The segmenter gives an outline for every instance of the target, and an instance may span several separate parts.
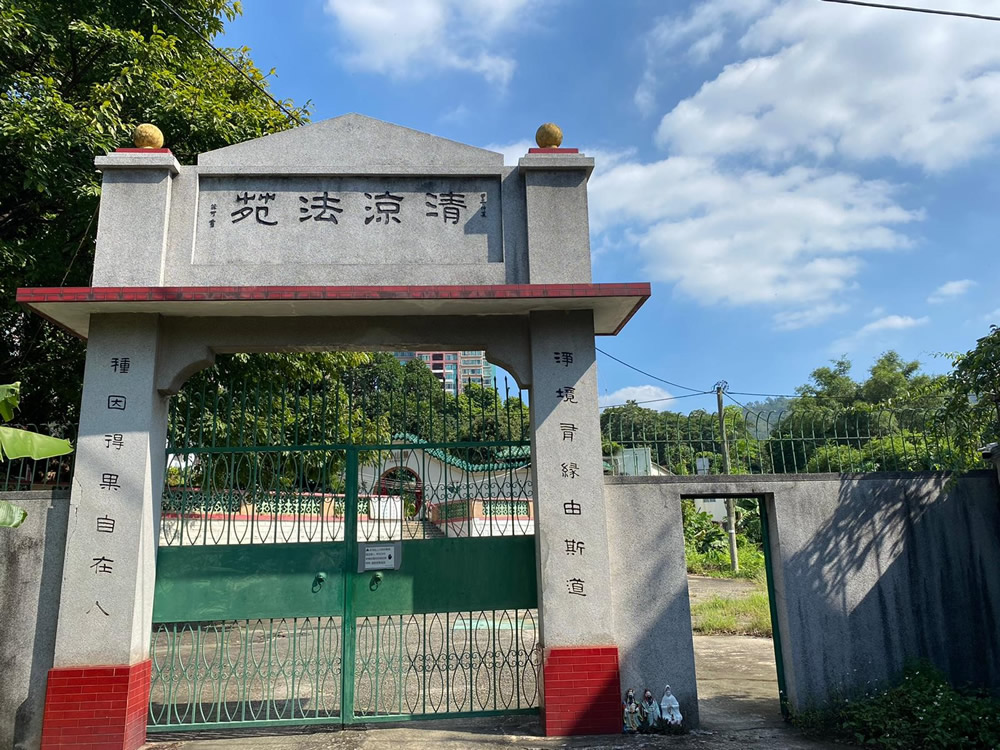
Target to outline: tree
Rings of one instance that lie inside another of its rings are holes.
[[[987,335],[977,340],[976,347],[963,354],[957,354],[952,357],[953,370],[949,377],[950,395],[947,406],[949,416],[963,425],[960,440],[968,453],[985,444],[1000,441],[1000,328],[993,325]]]
[[[50,437],[22,429],[0,426],[0,462],[11,459],[26,458],[37,460],[64,455],[73,450],[68,440]],[[16,382],[12,384],[0,385],[0,420],[7,422],[12,420],[20,399],[20,383]],[[26,519],[27,512],[15,505],[6,501],[0,501],[0,527],[17,527]]]
[[[172,0],[172,4],[193,28],[194,32],[155,0],[106,0],[90,3],[60,0],[0,0],[0,164],[0,311],[0,382],[15,380],[18,372],[33,373],[26,395],[30,405],[21,416],[28,422],[65,426],[76,422],[82,379],[83,343],[19,308],[13,300],[16,287],[88,285],[92,265],[101,178],[93,168],[93,157],[130,144],[130,133],[139,122],[154,122],[165,132],[167,144],[180,161],[191,164],[198,153],[289,128],[295,123],[210,49],[197,34],[214,39],[241,10],[236,0]],[[225,50],[238,67],[263,87],[268,76],[255,67],[246,48]],[[291,110],[300,120],[308,116],[305,108]]]

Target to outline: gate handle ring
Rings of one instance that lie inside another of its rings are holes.
[[[315,576],[312,588],[313,594],[320,590],[327,579],[327,574],[324,572],[317,572]]]
[[[383,576],[381,572],[376,572],[372,577],[369,586],[370,590],[375,591],[379,586],[383,579]]]

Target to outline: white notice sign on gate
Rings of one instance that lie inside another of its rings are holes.
[[[395,570],[400,568],[401,548],[401,542],[391,542],[387,543],[363,543],[359,545],[359,572],[364,572],[376,570]]]

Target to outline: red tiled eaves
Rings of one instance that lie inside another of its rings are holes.
[[[184,287],[43,287],[18,289],[16,300],[22,304],[49,302],[170,301],[304,300],[440,300],[577,298],[610,297],[630,297],[645,298],[650,295],[650,285],[646,283],[610,283],[598,284],[479,285],[439,286],[232,286]]]

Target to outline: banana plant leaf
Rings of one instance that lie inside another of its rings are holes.
[[[0,501],[0,527],[15,528],[21,525],[28,515],[25,510],[6,501]]]
[[[16,382],[11,384],[0,384],[0,420],[5,421],[9,421],[13,419],[14,412],[17,408],[19,403],[20,387],[20,382]]]
[[[24,430],[4,426],[0,426],[0,460],[22,458],[27,457],[37,460],[66,454],[72,452],[72,446],[68,440],[39,434]]]

